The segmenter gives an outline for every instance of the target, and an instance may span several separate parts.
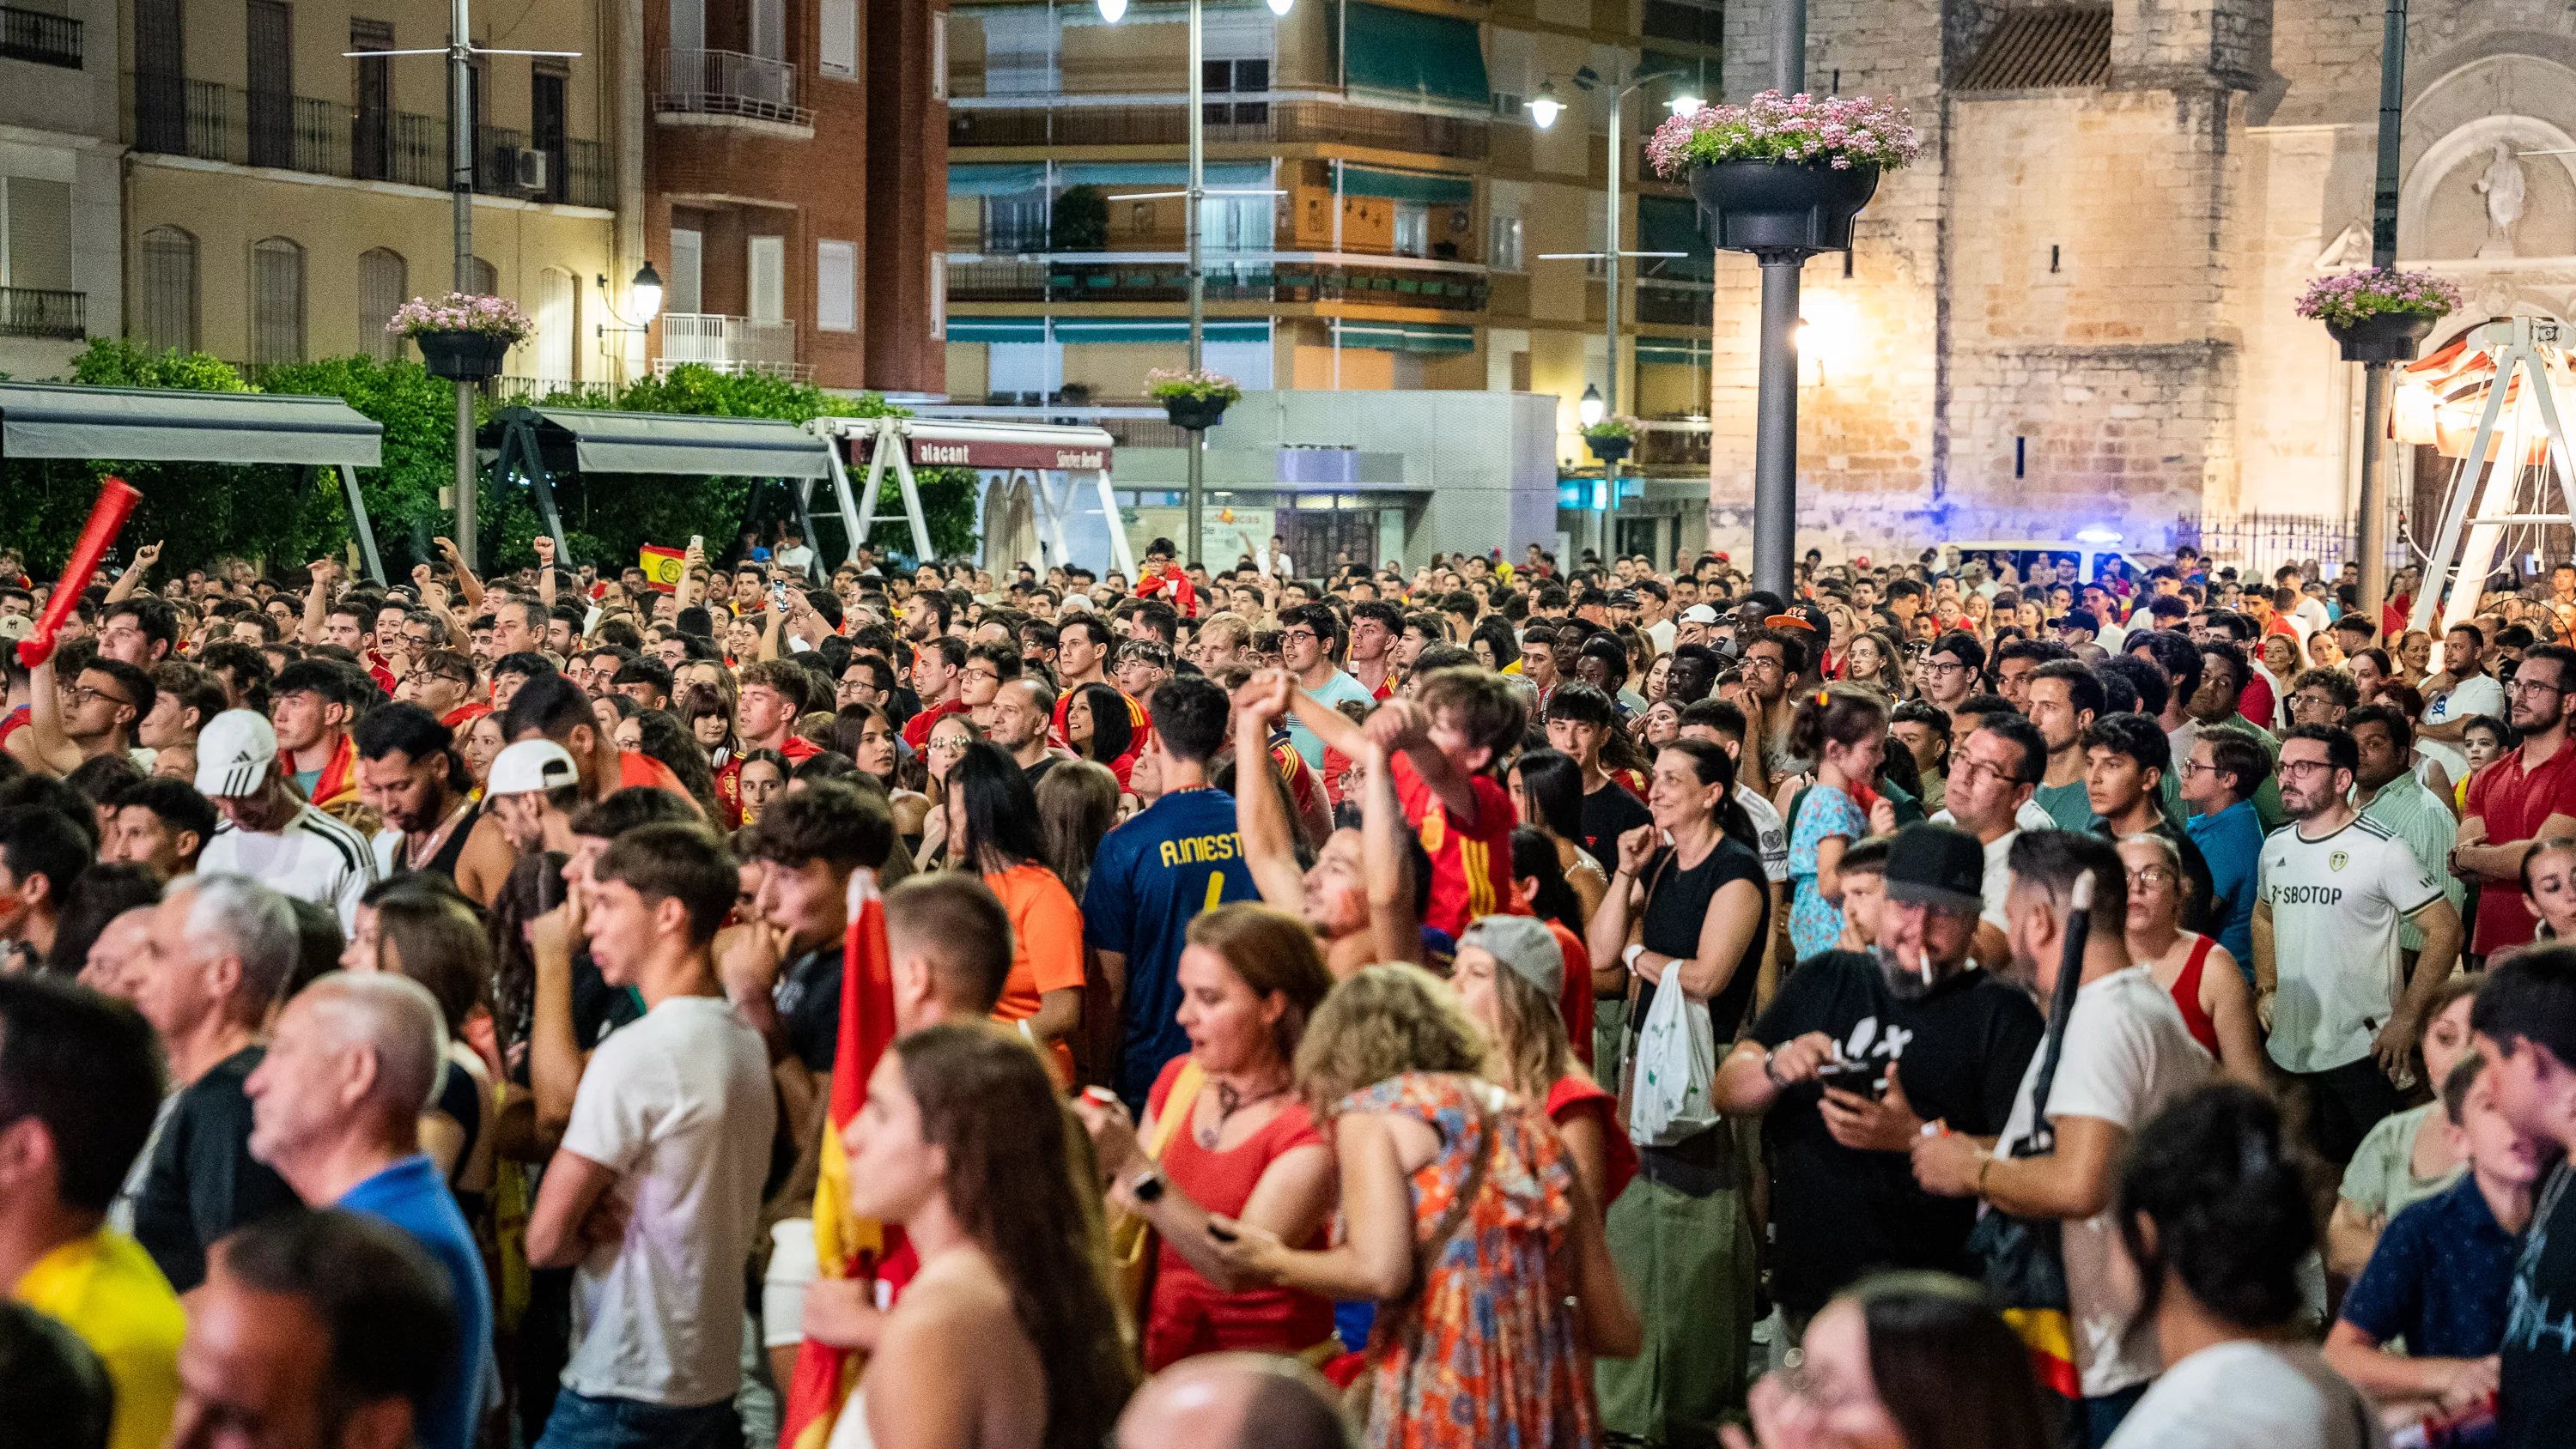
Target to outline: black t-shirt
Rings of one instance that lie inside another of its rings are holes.
[[[1768,927],[1769,891],[1757,852],[1731,837],[1721,836],[1709,855],[1695,868],[1683,869],[1672,848],[1661,849],[1649,861],[1642,877],[1648,892],[1642,920],[1642,941],[1647,949],[1662,955],[1696,958],[1703,929],[1719,891],[1730,882],[1742,880],[1754,886],[1759,905],[1745,952],[1722,988],[1708,1002],[1713,1031],[1721,1044],[1733,1040],[1752,997]],[[1637,1000],[1629,1020],[1632,1035],[1641,1029],[1657,987],[1639,976]]]
[[[179,1093],[157,1140],[150,1167],[135,1204],[134,1234],[176,1291],[185,1294],[205,1278],[207,1247],[233,1230],[269,1214],[298,1206],[297,1196],[272,1170],[250,1157],[248,1146],[253,1111],[243,1084],[264,1057],[264,1050],[254,1045],[227,1058]]]
[[[2043,1017],[2025,993],[1972,968],[1945,980],[1920,999],[1903,999],[1890,990],[1875,959],[1865,953],[1831,950],[1800,963],[1754,1026],[1749,1037],[1768,1049],[1817,1030],[1836,1040],[1841,1057],[1883,1067],[1893,1060],[1914,1113],[1972,1135],[1995,1135],[2004,1128],[2030,1059],[2045,1035]],[[1764,1118],[1774,1180],[1773,1293],[1788,1308],[1811,1313],[1867,1270],[1884,1267],[1967,1271],[1961,1253],[1976,1216],[1975,1200],[1934,1197],[1917,1187],[1908,1155],[1847,1149],[1830,1136],[1819,1112],[1822,1088],[1809,1082],[1783,1093]]]
[[[2576,1191],[2569,1190],[2576,1165],[2562,1163],[2547,1180],[2540,1199],[2549,1209],[2545,1217],[2536,1218],[2523,1237],[2513,1272],[2507,1323],[2501,1348],[2500,1429],[2507,1449],[2539,1449],[2569,1444],[2576,1435]]]
[[[642,1017],[646,1011],[639,993],[631,988],[610,986],[605,980],[585,946],[574,953],[572,977],[572,1012],[576,1046],[584,1052],[594,1050],[609,1033]]]
[[[1651,814],[1638,798],[1618,783],[1605,783],[1602,787],[1583,796],[1581,804],[1581,826],[1584,848],[1607,868],[1615,865],[1619,838],[1630,828],[1652,823]]]
[[[830,945],[799,956],[785,966],[773,991],[773,1003],[794,1055],[810,1072],[832,1071],[837,1051],[843,977],[844,945],[836,938]]]

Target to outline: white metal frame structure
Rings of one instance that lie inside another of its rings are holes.
[[[2576,520],[2576,464],[2553,395],[2549,372],[2553,356],[2564,366],[2560,323],[2526,316],[2499,319],[2476,328],[2473,344],[2492,358],[2493,368],[2473,442],[2455,464],[2438,532],[2428,554],[2426,581],[2417,591],[2408,627],[2424,630],[2430,623],[2443,579],[2456,580],[2443,616],[2445,632],[2472,620],[2507,527],[2519,525],[2567,525]],[[2561,512],[2517,513],[2527,451],[2535,440],[2523,413],[2535,410],[2546,441],[2545,467],[2557,483]],[[2511,416],[2504,413],[2508,398],[2516,400]],[[2492,451],[2495,462],[2480,473]]]
[[[1111,475],[1112,437],[1100,427],[887,416],[874,418],[820,417],[807,424],[808,429],[831,443],[830,478],[855,556],[876,523],[897,521],[898,516],[878,513],[886,472],[894,472],[917,560],[933,557],[913,466],[961,466],[1028,477],[1057,563],[1066,561],[1065,520],[1071,515],[1080,473],[1093,476],[1106,523],[1114,567],[1133,579],[1136,565],[1120,516]],[[865,457],[864,494],[854,494],[848,470]],[[1064,474],[1062,485],[1050,485],[1050,474]]]

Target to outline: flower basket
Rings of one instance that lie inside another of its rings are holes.
[[[1812,251],[1849,249],[1855,219],[1874,193],[1880,174],[1878,167],[1857,165],[1842,169],[1818,162],[1732,161],[1699,166],[1689,174],[1693,195],[1711,222],[1713,244],[1719,249],[1743,251],[1793,250]]]
[[[413,333],[411,338],[420,348],[424,364],[432,375],[450,380],[479,381],[500,375],[512,340],[503,335],[484,331],[442,330]]]
[[[2387,312],[2367,317],[2349,324],[2327,323],[2327,330],[2340,346],[2342,360],[2349,362],[2406,363],[2416,360],[2419,344],[2439,319],[2434,315],[2418,312]]]
[[[1226,399],[1175,394],[1163,397],[1168,421],[1175,427],[1195,431],[1203,431],[1218,425],[1229,405]]]
[[[1585,438],[1586,445],[1596,459],[1605,464],[1612,464],[1627,458],[1633,450],[1633,439],[1625,435],[1594,436],[1587,434]]]

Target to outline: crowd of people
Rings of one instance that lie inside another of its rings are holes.
[[[560,560],[541,538],[534,567],[480,579],[449,544],[399,584],[221,560],[175,572],[148,546],[39,635],[52,590],[0,558],[0,1422],[65,1448],[1018,1449],[1193,1445],[2360,1448],[2385,1442],[2555,1444],[2576,1437],[2576,944],[2576,565],[2496,586],[2439,638],[2405,628],[2412,578],[2380,609],[2311,564],[2251,577],[2190,552],[2152,568],[1997,552],[1803,564],[1787,597],[1759,590],[1728,558],[1461,557],[1296,572],[1282,542],[1214,572],[1155,539],[1138,575],[853,558],[826,576],[806,550],[689,551],[677,586]]]

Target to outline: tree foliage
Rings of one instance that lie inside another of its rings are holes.
[[[233,555],[285,568],[348,546],[350,522],[336,479],[324,469],[307,485],[302,468],[97,460],[5,460],[0,475],[10,506],[0,510],[0,550],[16,549],[40,578],[64,559],[106,475],[122,476],[144,495],[120,545],[165,541],[164,559],[182,569]],[[453,526],[439,493],[453,481],[454,388],[414,362],[345,357],[267,368],[255,389],[232,366],[203,353],[155,352],[103,337],[74,360],[70,382],[99,386],[331,396],[384,427],[381,465],[359,471],[361,491],[384,565],[395,576],[434,556],[431,539]],[[697,533],[717,547],[748,520],[755,480],[654,475],[561,475],[554,480],[573,558],[610,568],[634,558],[641,544],[680,545]],[[548,406],[805,421],[820,416],[879,416],[896,411],[875,395],[846,396],[790,380],[683,366],[618,387],[592,387],[548,395]],[[497,483],[486,460],[478,490],[482,562],[505,570],[531,563],[538,517],[527,486]],[[935,550],[944,555],[974,550],[975,475],[970,469],[921,469],[921,494]],[[790,499],[773,487],[759,503],[758,519],[793,515]],[[517,399],[477,400],[478,426]],[[840,530],[823,523],[835,551]],[[900,528],[882,542],[910,542]]]

